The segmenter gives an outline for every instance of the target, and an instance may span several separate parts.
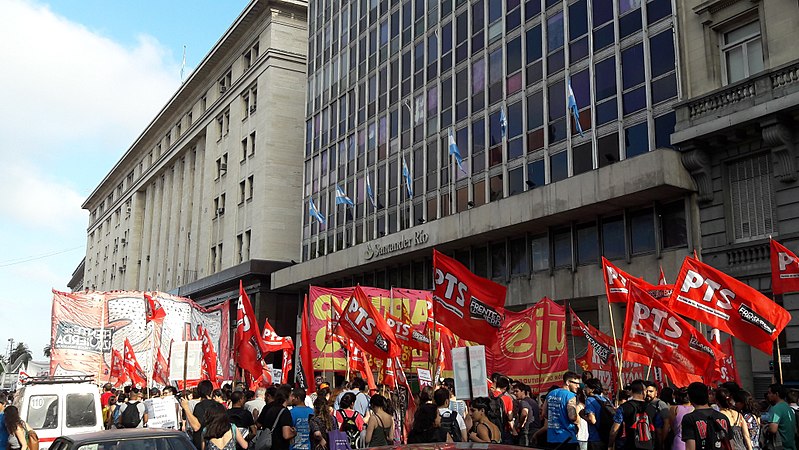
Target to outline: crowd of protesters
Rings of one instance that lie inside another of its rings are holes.
[[[173,386],[142,391],[129,386],[118,390],[107,384],[100,395],[106,428],[146,427],[149,419],[142,397],[172,400],[180,421],[178,427],[188,433],[197,449],[248,449],[263,430],[271,430],[272,450],[316,450],[375,447],[405,443],[470,442],[512,444],[525,447],[554,448],[561,450],[796,450],[797,418],[799,392],[778,384],[771,385],[761,402],[733,382],[713,388],[698,382],[681,389],[661,388],[650,380],[636,380],[611,396],[600,381],[587,372],[580,375],[570,371],[564,374],[561,383],[535,393],[530,386],[497,373],[491,376],[489,395],[467,401],[456,399],[453,379],[444,379],[436,386],[426,386],[412,399],[400,400],[399,392],[380,385],[370,391],[359,377],[333,388],[317,377],[315,392],[308,396],[305,389],[283,384],[249,391],[241,382],[215,389],[210,381],[203,380],[193,389],[180,392]],[[17,449],[28,428],[6,392],[0,392],[0,449]],[[411,412],[405,408],[408,403],[416,406]]]

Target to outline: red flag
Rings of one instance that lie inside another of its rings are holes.
[[[349,371],[357,373],[366,381],[370,389],[376,388],[376,385],[373,373],[365,354],[355,345],[354,341],[350,340],[347,347],[349,358]]]
[[[571,322],[572,334],[576,336],[585,336],[588,342],[589,347],[591,347],[594,355],[600,360],[602,364],[611,364],[615,358],[614,344],[611,339],[605,339],[607,336],[589,324],[585,324],[569,307]]]
[[[778,295],[790,292],[799,292],[799,257],[784,246],[772,239],[770,248],[771,248],[772,289],[773,294]]]
[[[243,283],[240,280],[240,293],[237,310],[237,322],[234,346],[234,359],[237,365],[247,371],[254,377],[259,377],[263,371],[262,359],[266,351],[265,346],[259,332],[256,320],[251,303],[243,287]]]
[[[282,375],[281,384],[288,384],[288,375],[292,368],[292,363],[293,343],[292,345],[292,349],[283,349],[282,371]],[[288,339],[290,340],[290,336]]]
[[[203,328],[202,341],[203,358],[202,365],[202,369],[205,375],[205,378],[211,381],[214,386],[218,385],[217,372],[217,355],[214,349],[214,347],[207,329]]]
[[[360,286],[356,286],[352,295],[343,308],[342,314],[339,325],[355,343],[364,351],[379,359],[386,359],[400,354],[400,348],[391,328],[375,308]]]
[[[301,321],[301,330],[298,366],[296,372],[296,378],[301,387],[305,387],[308,393],[315,392],[316,387],[315,382],[313,368],[313,360],[311,354],[311,348],[312,342],[310,330],[310,325],[308,312],[309,302],[306,294],[304,301],[303,311]]]
[[[714,380],[721,383],[733,381],[740,384],[740,378],[738,372],[737,363],[734,356],[734,351],[732,339],[730,336],[726,341],[722,343],[720,348],[725,354],[724,358],[717,360],[718,370],[718,377]]]
[[[606,293],[609,303],[625,303],[630,284],[635,284],[652,296],[656,299],[663,299],[671,296],[673,285],[652,285],[641,278],[635,277],[625,272],[609,262],[606,258],[602,257],[603,274],[605,282]],[[662,276],[662,270],[661,269],[661,280],[666,281]]]
[[[397,318],[390,314],[387,315],[385,320],[394,333],[395,338],[400,345],[422,351],[429,351],[430,345],[430,341],[429,337],[415,328],[411,321],[406,304],[403,302],[401,308],[401,318]]]
[[[499,329],[502,325],[505,313],[504,307],[507,288],[492,281],[473,274],[459,262],[433,250],[434,283],[435,287],[434,294],[436,320],[447,326],[450,330],[462,338],[486,345],[496,342]]]
[[[146,323],[153,321],[160,322],[166,317],[166,313],[159,301],[147,293],[143,293],[145,303]]]
[[[712,267],[690,257],[686,257],[675,283],[675,290],[668,302],[667,306],[685,316],[726,332],[770,355],[774,341],[790,320],[791,316],[786,310],[753,288],[735,279]]]
[[[262,336],[263,343],[269,353],[277,351],[286,350],[294,351],[294,347],[293,340],[289,337],[278,336],[267,318],[265,321]]]
[[[127,379],[127,376],[125,370],[124,363],[124,359],[118,350],[112,349],[111,368],[110,377],[117,378],[116,386],[118,386],[123,384]]]
[[[159,347],[157,351],[157,355],[156,360],[153,371],[152,379],[157,383],[164,385],[169,385],[169,365],[163,355]]]
[[[689,323],[664,304],[653,298],[634,284],[629,290],[623,345],[624,352],[637,353],[651,358],[656,362],[670,363],[686,374],[704,375],[714,368],[716,359],[723,357],[721,351]]]
[[[131,344],[127,337],[124,344],[124,358],[123,363],[125,372],[133,384],[143,388],[146,384],[146,377],[142,369],[137,360]]]

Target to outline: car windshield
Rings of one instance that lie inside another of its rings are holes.
[[[189,440],[176,437],[143,437],[141,438],[136,438],[112,440],[80,445],[74,450],[195,450]]]

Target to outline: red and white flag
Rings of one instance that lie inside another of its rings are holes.
[[[434,250],[433,254],[435,315],[437,321],[448,327],[452,332],[465,339],[489,346],[496,342],[498,333],[504,319],[505,311],[506,287],[474,274],[459,262]]]
[[[234,344],[234,360],[238,366],[249,372],[251,376],[256,378],[260,377],[263,371],[263,367],[262,360],[264,355],[267,351],[258,329],[258,327],[251,303],[249,298],[243,287],[243,283],[240,280],[240,292],[237,309],[237,320]]]
[[[308,314],[309,302],[306,294],[304,301],[301,323],[300,344],[298,366],[295,372],[295,377],[300,386],[305,388],[309,394],[315,391],[316,387],[315,382],[313,366],[313,360],[311,350],[313,343],[310,330],[309,313]]]
[[[145,303],[146,323],[148,323],[151,321],[162,322],[166,316],[166,312],[163,308],[159,301],[147,293],[145,292],[143,295]]]
[[[278,336],[267,318],[265,321],[262,336],[263,341],[268,353],[284,350],[294,351],[294,343],[290,337],[286,337]]]
[[[292,363],[293,347],[293,343],[291,349],[283,349],[282,353],[283,357],[282,362],[282,375],[281,384],[288,384],[288,379],[289,373],[293,367]],[[288,339],[291,340],[290,336]]]
[[[160,348],[158,348],[156,360],[154,365],[152,378],[155,382],[165,386],[170,384],[169,381],[169,364],[161,352]]]
[[[659,286],[664,286],[668,285],[665,276],[662,266],[660,266],[660,275],[658,283]]]
[[[629,274],[614,265],[602,256],[603,275],[605,282],[606,293],[609,303],[622,303],[626,302],[630,284],[635,284],[652,296],[656,299],[661,300],[670,296],[674,286],[666,284],[653,285],[641,278],[636,277]],[[664,283],[666,281],[661,269],[661,279]]]
[[[123,384],[127,379],[127,375],[125,369],[124,363],[124,359],[122,355],[118,350],[112,349],[110,377],[117,378],[116,386],[118,386]]]
[[[127,337],[124,344],[124,358],[123,363],[125,372],[133,384],[139,387],[143,387],[146,386],[146,378],[145,374],[137,360],[131,344]]]
[[[685,316],[726,332],[770,355],[773,343],[788,323],[791,317],[786,310],[753,288],[694,258],[686,257],[676,281],[674,292],[668,301],[667,306]]]
[[[385,359],[400,355],[400,350],[393,331],[381,314],[377,311],[372,302],[360,286],[357,286],[342,309],[342,314],[339,325],[356,345],[366,352],[378,359]]]
[[[770,239],[772,279],[772,290],[773,294],[778,295],[791,292],[799,292],[799,257],[787,248],[776,241]]]
[[[210,380],[214,386],[218,386],[217,367],[218,357],[207,329],[203,328],[201,337],[202,341],[202,348],[203,354],[202,369],[206,379]]]

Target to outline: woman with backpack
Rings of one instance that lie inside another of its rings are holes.
[[[28,445],[30,441],[35,441],[36,450],[38,450],[38,437],[36,437],[35,431],[28,426],[20,417],[18,408],[14,406],[9,406],[4,409],[5,417],[4,415],[5,424],[8,434],[8,450],[28,450],[32,448]]]
[[[394,426],[393,409],[385,397],[379,394],[374,394],[370,400],[370,406],[372,413],[367,425],[364,442],[370,447],[384,446],[393,444]]]
[[[473,424],[468,434],[469,441],[473,442],[490,443],[501,443],[501,432],[497,426],[489,420],[488,413],[491,407],[489,397],[478,397],[471,402],[470,411],[473,420]]]
[[[729,390],[721,387],[716,390],[715,395],[716,402],[719,408],[719,411],[727,417],[731,426],[730,443],[733,450],[752,450],[752,444],[747,423],[744,419],[742,413],[735,408],[735,403]]]
[[[328,398],[324,396],[318,396],[314,402],[314,414],[309,419],[309,423],[311,438],[312,450],[324,450],[329,448],[329,432],[337,428],[337,422],[331,414]]]
[[[356,394],[347,391],[342,397],[339,403],[340,409],[335,414],[336,421],[339,425],[339,430],[345,432],[349,437],[352,448],[357,448],[357,442],[365,426],[364,420],[361,414],[353,409],[356,399]]]
[[[760,450],[760,445],[759,441],[760,437],[761,427],[760,411],[751,393],[744,390],[738,390],[733,395],[736,408],[742,413],[747,424],[753,450]]]
[[[238,444],[239,448],[248,449],[248,443],[242,435],[240,430],[235,425],[230,423],[225,407],[221,404],[217,403],[206,411],[205,420],[206,424],[202,432],[202,450],[235,450]]]

